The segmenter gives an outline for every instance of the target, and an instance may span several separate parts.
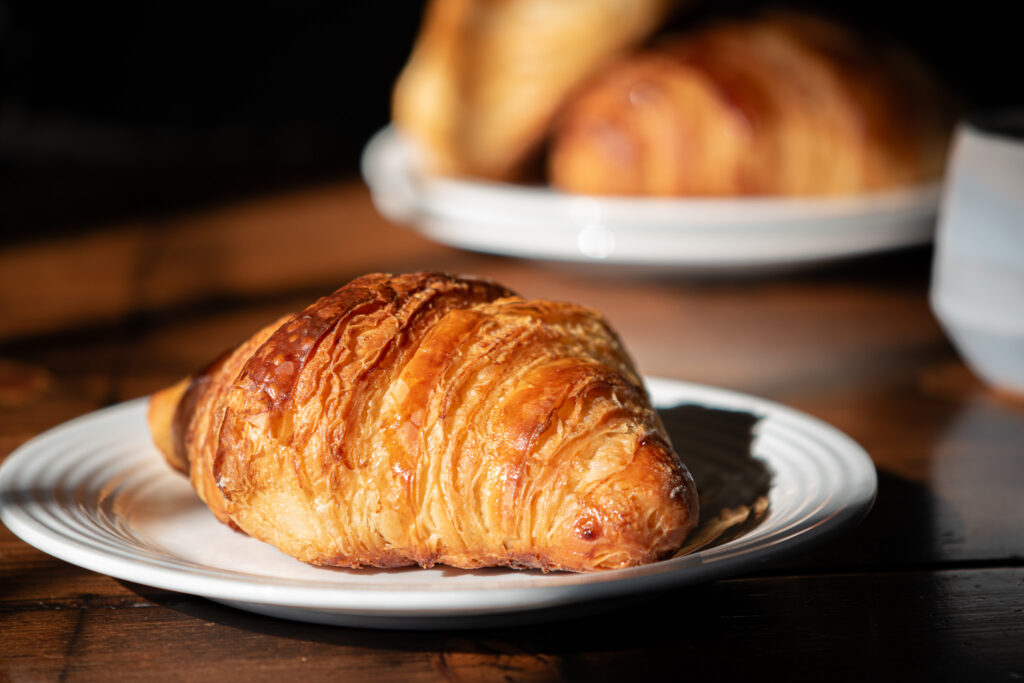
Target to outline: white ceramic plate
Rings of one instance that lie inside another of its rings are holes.
[[[362,170],[377,209],[388,218],[410,226],[436,241],[460,248],[519,257],[622,265],[661,266],[692,270],[775,269],[805,266],[842,258],[928,243],[932,239],[940,189],[938,184],[847,198],[658,199],[569,195],[545,188],[432,177],[418,171],[413,147],[389,127],[373,136],[363,152]]]
[[[759,526],[730,542],[693,554],[637,568],[588,574],[548,573],[494,569],[470,571],[450,569],[350,570],[319,568],[300,563],[272,547],[235,532],[215,520],[182,477],[171,471],[151,444],[145,417],[145,398],[86,415],[42,434],[12,453],[0,470],[0,516],[9,529],[27,542],[65,561],[128,581],[203,596],[247,610],[306,621],[386,628],[441,628],[523,623],[597,610],[659,590],[706,581],[757,568],[763,562],[822,539],[858,521],[868,511],[876,492],[876,474],[868,455],[848,437],[816,419],[774,403],[718,389],[655,378],[648,381],[656,406],[667,407],[690,403],[760,415],[752,451],[773,470],[769,513]]]

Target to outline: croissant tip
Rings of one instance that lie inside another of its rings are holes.
[[[187,378],[151,395],[148,402],[147,419],[154,444],[173,469],[188,474],[188,461],[175,445],[175,435],[174,420],[180,402],[191,380]]]

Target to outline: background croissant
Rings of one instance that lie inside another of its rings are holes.
[[[571,90],[621,51],[635,46],[655,30],[675,3],[670,0],[430,0],[411,56],[396,84],[393,99],[393,119],[397,127],[417,144],[430,171],[447,175],[468,175],[507,180],[517,179],[542,140],[555,113]]]
[[[614,333],[595,312],[568,304],[524,300],[492,282],[436,274],[374,275],[361,277],[302,311],[268,326],[195,377],[152,397],[149,418],[155,441],[173,466],[189,473],[193,486],[219,519],[302,560],[318,564],[352,567],[447,564],[467,568],[497,565],[582,571],[635,565],[656,560],[677,549],[698,518],[693,480],[675,453],[631,363]]]
[[[727,22],[672,39],[657,48],[632,55],[607,70],[569,103],[552,134],[548,163],[549,181],[558,188],[577,193],[636,195],[822,195],[854,193],[910,185],[938,177],[942,172],[951,123],[950,107],[936,82],[910,56],[861,40],[835,24],[801,15],[777,14],[756,20]]]

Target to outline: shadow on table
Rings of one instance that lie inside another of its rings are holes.
[[[447,680],[677,680],[683,676],[714,675],[720,680],[758,679],[766,673],[785,671],[786,680],[820,680],[821,671],[829,671],[828,680],[864,680],[884,666],[890,680],[972,680],[966,672],[994,671],[1006,661],[989,661],[962,647],[949,648],[950,633],[957,630],[954,610],[942,624],[931,623],[936,607],[943,610],[941,596],[949,587],[943,578],[898,572],[882,579],[876,574],[767,577],[726,580],[663,593],[653,599],[586,617],[511,628],[433,631],[389,631],[315,625],[250,614],[190,596],[161,599],[168,612],[158,617],[189,626],[173,628],[179,639],[193,640],[196,657],[225,648],[245,653],[227,655],[265,669],[326,670],[380,676],[385,680],[412,680],[417,672]],[[963,600],[983,596],[983,587]],[[961,592],[963,580],[952,587]],[[933,653],[946,652],[940,661]]]
[[[924,567],[953,559],[953,549],[965,542],[964,521],[954,505],[936,495],[925,486],[884,470],[878,470],[878,494],[871,512],[858,526],[844,534],[784,562],[766,565],[767,570],[773,572],[833,572]]]

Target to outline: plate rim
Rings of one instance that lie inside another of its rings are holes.
[[[851,196],[824,197],[652,198],[563,194],[546,186],[522,185],[484,180],[430,176],[415,170],[413,145],[391,124],[377,131],[366,143],[360,161],[362,175],[377,209],[385,216],[448,246],[499,254],[561,261],[623,265],[672,265],[684,268],[714,267],[719,268],[800,265],[925,244],[932,242],[943,180]],[[596,225],[605,228],[620,242],[607,254],[580,246],[581,232]],[[790,233],[810,238],[802,248],[770,249]],[[732,241],[741,235],[769,248],[737,252]],[[542,239],[501,239],[501,232],[527,233]],[[661,249],[651,249],[643,241],[662,240]],[[779,223],[787,226],[780,236]]]
[[[776,420],[793,421],[828,435],[842,446],[847,464],[853,464],[860,479],[857,490],[848,490],[845,504],[814,525],[781,536],[764,547],[744,548],[743,540],[751,541],[749,534],[707,551],[639,567],[587,574],[552,573],[545,576],[545,584],[501,587],[473,586],[414,588],[340,585],[229,572],[219,567],[188,570],[122,552],[118,557],[87,546],[79,537],[54,537],[57,531],[32,518],[12,489],[16,475],[33,454],[62,438],[103,421],[137,419],[143,415],[148,397],[134,399],[82,415],[49,429],[15,449],[0,466],[0,518],[11,531],[31,545],[59,559],[127,581],[228,602],[379,618],[402,619],[457,618],[499,614],[516,614],[601,599],[619,598],[727,577],[756,559],[759,564],[798,551],[855,525],[869,512],[877,492],[877,473],[868,453],[846,434],[818,418],[773,401],[725,389],[659,377],[645,377],[653,393],[671,391],[687,398],[656,401],[659,408],[692,403],[718,408],[748,410]],[[487,600],[473,604],[464,597],[487,595]]]

